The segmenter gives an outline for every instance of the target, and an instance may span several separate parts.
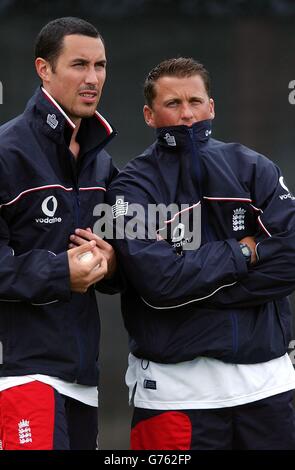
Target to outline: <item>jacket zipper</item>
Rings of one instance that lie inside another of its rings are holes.
[[[73,189],[74,187],[73,198],[73,206],[74,212],[75,228],[80,228],[81,226],[80,208],[79,185],[78,179],[77,164],[72,154],[71,157],[73,159],[72,163]],[[80,375],[82,368],[81,347],[80,345],[79,330],[76,324],[74,329],[76,334],[76,338],[79,358],[78,357],[79,362],[78,369],[76,374],[76,378],[74,379],[74,383],[78,383],[78,379]]]
[[[197,146],[194,137],[194,131],[192,127],[188,129],[190,139],[193,157],[192,163],[193,163],[192,167],[196,177],[194,179],[196,183],[200,199],[203,202],[203,195],[201,183],[202,179],[201,178],[201,171],[200,158]],[[202,238],[203,241],[211,241],[212,239],[210,232],[208,228],[208,219],[206,210],[205,206],[201,201],[202,214]]]
[[[201,184],[201,169],[200,158],[198,150],[194,136],[194,132],[193,128],[188,128],[189,133],[192,151],[193,157],[193,171],[195,171],[197,188],[199,193],[200,199],[203,200],[203,196]],[[202,241],[211,241],[215,239],[211,235],[210,230],[208,224],[208,218],[206,209],[205,204],[202,204]],[[233,337],[233,351],[236,355],[238,348],[238,322],[236,314],[232,311],[231,317]]]
[[[79,187],[78,178],[77,167],[77,163],[74,161],[72,165],[73,178],[74,194],[74,204],[73,202],[74,207],[75,227],[76,228],[80,228],[81,223],[80,216],[80,206]]]
[[[75,224],[76,228],[80,228],[80,205],[79,190],[75,190],[74,201],[75,220]]]

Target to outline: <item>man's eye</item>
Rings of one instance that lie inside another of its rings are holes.
[[[167,104],[168,107],[173,107],[177,106],[178,103],[176,101],[173,101],[168,103]]]

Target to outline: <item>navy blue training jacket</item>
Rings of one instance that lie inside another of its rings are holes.
[[[0,337],[3,353],[3,363],[0,367],[0,377],[38,373],[59,377],[67,381],[90,385],[97,385],[100,322],[93,287],[85,294],[71,293],[67,255],[69,237],[77,227],[92,227],[94,222],[93,211],[95,205],[104,201],[106,189],[117,171],[114,167],[110,157],[103,148],[115,133],[112,128],[98,112],[90,119],[83,119],[77,138],[80,144],[80,155],[76,162],[68,147],[73,129],[73,123],[55,101],[43,89],[38,89],[29,102],[23,114],[0,127]]]
[[[221,142],[211,138],[211,121],[201,121],[191,127],[179,126],[158,129],[156,142],[140,156],[129,162],[112,183],[106,198],[114,207],[114,223],[124,219],[125,232],[131,233],[142,225],[145,232],[141,239],[124,235],[114,240],[121,266],[128,278],[129,286],[122,298],[122,308],[125,325],[129,333],[131,350],[136,356],[162,363],[174,363],[193,359],[198,356],[210,356],[231,363],[257,363],[281,356],[286,352],[290,338],[290,310],[287,297],[295,287],[295,202],[285,183],[278,167],[265,157],[239,144]],[[152,204],[168,206],[173,203],[178,207],[182,219],[175,219],[176,212],[161,222],[161,216],[152,220],[157,237],[151,238],[148,231],[147,209]],[[257,264],[248,268],[238,242],[246,236],[255,236],[257,244]],[[194,235],[186,236],[194,214],[198,223],[194,225]],[[116,211],[123,202],[128,203],[123,216]],[[134,203],[140,204],[145,212],[138,210],[135,218]],[[189,209],[183,209],[183,204],[187,204]],[[166,227],[166,236],[162,236]]]

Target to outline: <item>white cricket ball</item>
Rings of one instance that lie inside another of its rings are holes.
[[[91,261],[93,257],[93,253],[90,251],[88,251],[78,256],[79,260],[83,263],[87,263]]]
[[[86,264],[92,261],[92,259],[94,256],[92,252],[90,251],[88,251],[78,256],[79,261],[84,264],[84,263]],[[92,269],[94,270],[99,268],[100,266],[100,264],[98,264]]]

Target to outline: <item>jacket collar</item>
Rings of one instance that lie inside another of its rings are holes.
[[[171,149],[186,146],[188,142],[188,138],[193,139],[194,143],[202,142],[206,142],[210,137],[212,130],[212,120],[204,120],[195,123],[190,127],[184,125],[164,127],[156,129],[157,140],[160,145]]]
[[[46,135],[58,144],[65,143],[69,145],[72,134],[76,126],[67,114],[51,95],[42,87],[38,88],[26,107],[25,113],[33,113],[35,120],[37,117],[37,124],[42,133]],[[77,137],[83,149],[83,153],[98,146],[103,147],[110,139],[116,135],[116,131],[97,110],[91,118],[82,119],[81,125]]]

